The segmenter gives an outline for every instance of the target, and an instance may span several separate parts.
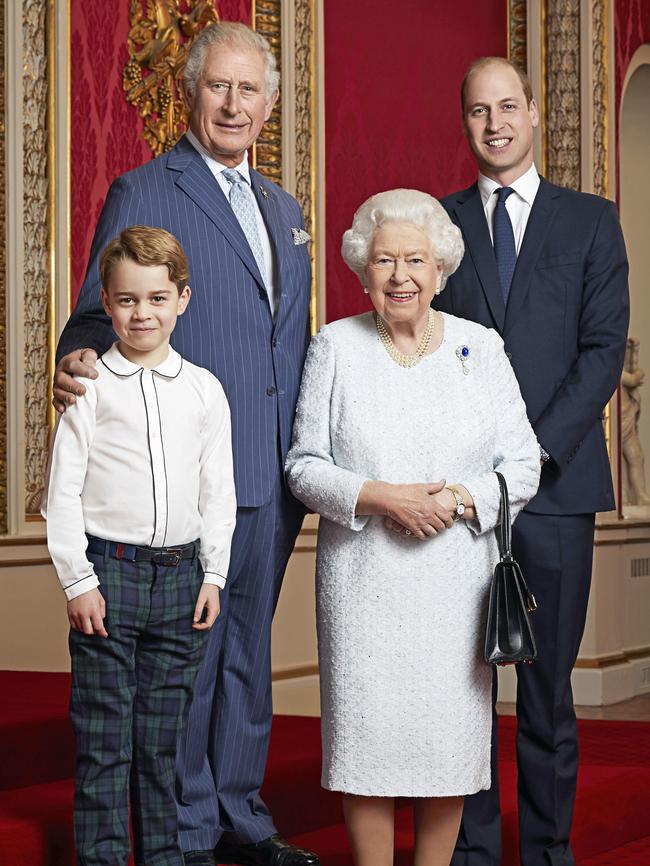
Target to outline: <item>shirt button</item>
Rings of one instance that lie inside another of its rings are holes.
[[[272,386],[268,388],[267,388],[266,392],[268,396],[273,396],[277,393],[277,389],[273,386]]]
[[[278,346],[279,341],[275,338],[274,338],[272,342],[272,345],[274,348]]]

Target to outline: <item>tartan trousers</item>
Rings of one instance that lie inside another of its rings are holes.
[[[206,632],[192,629],[193,612],[203,577],[197,554],[175,566],[160,566],[150,562],[131,562],[88,552],[95,568],[106,605],[105,627],[108,639],[71,630],[69,639],[72,667],[70,714],[76,741],[74,824],[78,866],[126,866],[130,854],[129,809],[130,801],[135,866],[182,866],[183,860],[179,846],[175,794],[176,743],[188,711],[195,678],[204,653]]]

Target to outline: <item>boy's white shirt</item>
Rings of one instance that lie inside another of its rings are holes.
[[[98,379],[81,379],[87,392],[59,418],[52,446],[48,484],[43,499],[42,515],[47,519],[48,548],[68,601],[101,584],[86,554],[86,533],[105,539],[139,546],[174,547],[200,539],[200,559],[207,582],[223,588],[228,568],[236,513],[229,406],[221,384],[208,370],[189,363],[170,347],[167,359],[150,371],[125,359],[115,343],[97,362]]]

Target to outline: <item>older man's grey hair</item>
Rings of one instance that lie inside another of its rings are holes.
[[[266,39],[241,22],[219,22],[204,28],[192,43],[183,75],[184,86],[189,96],[194,94],[203,66],[207,49],[213,45],[221,45],[231,47],[258,51],[263,57],[265,64],[265,94],[267,101],[278,88],[280,76],[277,70],[275,58]]]
[[[389,223],[407,223],[420,228],[429,239],[437,262],[442,264],[441,290],[448,277],[457,269],[464,254],[464,245],[459,228],[453,224],[443,207],[435,198],[421,191],[409,189],[395,189],[374,195],[362,204],[354,215],[352,227],[343,234],[341,251],[344,261],[365,284],[364,272],[369,262],[370,249],[375,232],[381,227]]]

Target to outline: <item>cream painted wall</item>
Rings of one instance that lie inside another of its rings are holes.
[[[650,46],[644,46],[639,52],[647,52],[640,58],[647,61],[634,70],[628,80],[622,96],[620,127],[620,211],[630,264],[630,285],[631,307],[630,335],[641,340],[640,353],[640,366],[646,371],[646,380],[642,388],[642,409],[640,423],[640,436],[646,458],[646,484],[650,487],[650,244],[648,240],[648,204],[650,197]]]

